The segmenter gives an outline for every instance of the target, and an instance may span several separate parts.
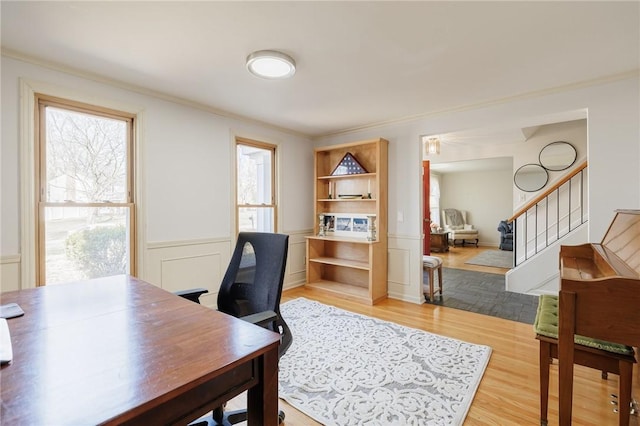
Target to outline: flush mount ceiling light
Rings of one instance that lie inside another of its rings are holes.
[[[423,149],[423,153],[425,156],[437,154],[440,154],[440,139],[437,137],[430,137],[422,136]]]
[[[246,60],[246,66],[250,73],[261,78],[272,79],[283,79],[291,77],[295,74],[296,68],[294,59],[283,53],[271,50],[262,50],[251,53]]]

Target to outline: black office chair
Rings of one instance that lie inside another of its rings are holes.
[[[281,335],[281,343],[279,347],[279,356],[283,355],[292,343],[292,333],[280,313],[280,305],[288,248],[288,235],[271,233],[241,232],[239,236],[228,267],[220,287],[217,300],[218,310],[274,331]],[[247,410],[224,412],[224,406],[213,410],[212,420],[198,420],[191,425],[229,425],[247,420]],[[175,293],[198,303],[200,295],[206,293],[206,289],[195,289]],[[284,419],[284,412],[280,411],[279,417],[280,424]]]

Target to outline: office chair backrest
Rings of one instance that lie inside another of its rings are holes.
[[[238,237],[235,249],[221,285],[218,295],[218,309],[233,316],[240,317],[266,311],[273,311],[280,315],[279,308],[288,250],[288,235],[271,233],[241,232]]]
[[[227,270],[221,284],[217,299],[218,310],[237,317],[261,317],[261,314],[267,314],[264,321],[254,323],[262,326],[280,334],[281,338],[279,349],[279,356],[283,355],[291,344],[293,339],[291,332],[280,312],[280,302],[288,250],[288,235],[271,233],[240,232]],[[240,414],[236,412],[225,414],[223,406],[213,410],[214,424],[234,424],[246,420],[245,413]],[[284,417],[282,410],[279,414],[279,423],[282,424]],[[253,319],[245,318],[245,320],[253,322]]]

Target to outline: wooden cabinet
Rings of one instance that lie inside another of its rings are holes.
[[[431,232],[430,235],[430,246],[432,252],[445,252],[449,251],[449,232],[443,232],[439,233]]]
[[[306,286],[315,289],[368,304],[373,304],[387,297],[387,171],[388,143],[384,138],[324,147],[315,149],[314,222],[314,236],[307,238],[306,255],[307,279]],[[333,175],[334,170],[349,153],[364,170],[357,174]],[[324,215],[325,235],[320,235],[320,215]],[[375,239],[371,239],[371,224],[375,224]]]

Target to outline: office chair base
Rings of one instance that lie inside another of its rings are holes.
[[[213,410],[211,418],[199,419],[198,422],[191,423],[190,426],[231,426],[247,420],[247,414],[246,410],[238,410],[226,412],[224,411],[224,407],[218,407],[217,409]],[[285,414],[281,409],[278,415],[279,425],[284,424]]]

